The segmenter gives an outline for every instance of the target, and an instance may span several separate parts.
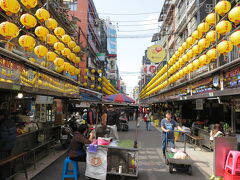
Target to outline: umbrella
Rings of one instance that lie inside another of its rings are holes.
[[[135,101],[131,98],[125,95],[126,94],[122,94],[118,93],[120,94],[114,94],[103,97],[104,100],[109,101],[122,103],[123,102],[130,103],[134,103]]]

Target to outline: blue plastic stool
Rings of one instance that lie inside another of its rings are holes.
[[[67,158],[65,158],[64,162],[64,166],[62,174],[62,180],[65,180],[65,178],[74,178],[74,180],[78,180],[79,173],[79,169],[78,162],[76,161],[71,160],[68,156]],[[71,162],[73,166],[73,170],[69,170],[69,165]],[[73,173],[74,174],[69,174],[69,173]]]

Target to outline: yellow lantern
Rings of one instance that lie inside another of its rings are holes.
[[[188,43],[186,42],[185,41],[182,45],[182,47],[185,51],[186,50],[190,47]]]
[[[60,73],[64,70],[63,67],[64,66],[56,66],[55,69],[56,72]]]
[[[220,21],[216,26],[216,31],[220,34],[225,34],[231,31],[232,27],[232,25],[229,21],[223,20],[224,21]]]
[[[197,29],[200,33],[204,33],[208,31],[209,29],[210,28],[208,23],[204,22],[199,24]]]
[[[89,69],[84,69],[84,70],[86,73],[89,72]]]
[[[179,62],[180,66],[183,66],[185,63],[183,59],[181,57],[178,62]]]
[[[217,52],[216,48],[211,48],[213,49],[208,50],[206,54],[210,60],[214,60],[217,59]]]
[[[83,86],[87,87],[85,86],[89,85],[87,83],[83,83]]]
[[[46,55],[48,51],[48,50],[45,46],[41,45],[39,45],[34,48],[34,52],[37,56],[42,57],[46,56]]]
[[[178,50],[181,54],[185,51],[184,50],[182,47],[179,47]],[[175,58],[176,58],[176,57],[175,56]]]
[[[80,57],[76,57],[74,63],[80,63],[81,60]]]
[[[45,23],[46,27],[51,30],[54,30],[58,25],[57,21],[55,19],[51,18],[50,18],[46,20]]]
[[[227,41],[225,40],[221,42],[217,45],[217,51],[221,54],[226,54],[230,52],[231,50],[232,52],[233,46],[233,45],[231,41]]]
[[[229,1],[223,0],[221,1],[220,1],[216,4],[215,9],[218,14],[222,16],[228,12],[231,8],[231,3]]]
[[[92,84],[92,85],[89,86],[92,88],[94,88],[96,86]]]
[[[236,30],[238,31],[233,32],[229,38],[229,39],[232,43],[234,45],[239,46],[240,44],[240,30]]]
[[[175,63],[176,69],[179,69],[180,68],[180,64],[179,61]]]
[[[23,14],[20,18],[20,21],[25,27],[27,29],[35,27],[37,25],[37,21],[35,17],[30,14],[26,13],[27,14]]]
[[[189,59],[187,55],[186,54],[182,56],[182,59],[185,63],[188,62]]]
[[[199,57],[199,61],[202,66],[209,64],[211,61],[210,57],[209,59],[208,56],[204,54],[205,55],[203,55]]]
[[[210,13],[210,15],[209,13],[205,19],[208,24],[212,26],[215,25],[216,22],[219,20],[219,16],[214,13]],[[217,17],[217,21],[216,20],[216,15]]]
[[[205,38],[203,38],[199,40],[198,45],[200,49],[205,49],[209,47],[210,46],[210,42]]]
[[[19,31],[18,27],[14,24],[10,22],[2,22],[0,25],[0,34],[6,38],[7,39],[11,39],[17,37],[19,35]]]
[[[95,81],[95,77],[91,77],[91,80],[94,81]]]
[[[49,13],[46,9],[42,8],[41,8],[37,10],[35,14],[38,19],[42,22],[43,22],[49,19],[50,18],[50,14]]]
[[[191,48],[186,54],[189,60],[193,57],[194,54]]]
[[[197,55],[202,52],[202,48],[201,50],[198,45],[194,45],[192,49],[195,57],[195,55]]]
[[[48,29],[42,26],[39,26],[35,28],[35,34],[41,39],[47,38],[46,37],[49,33]]]
[[[88,76],[84,76],[84,79],[88,79]]]
[[[63,37],[61,36],[65,35],[65,30],[63,29],[64,28],[58,27],[54,29],[54,33],[56,36]]]
[[[185,66],[182,70],[184,75],[187,75],[189,72],[187,67]]]
[[[91,73],[95,73],[97,71],[95,69],[91,69]]]
[[[103,89],[99,86],[96,88],[99,90]]]
[[[182,78],[184,75],[183,70],[181,68],[178,73],[179,74],[179,78]]]
[[[75,67],[71,65],[70,66],[68,72],[71,74],[69,75],[73,75],[71,76],[75,75]]]
[[[48,44],[52,46],[58,41],[56,37],[57,36],[51,35],[53,34],[48,34],[46,38],[47,45]]]
[[[61,52],[63,56],[68,56],[71,52],[72,51],[68,48],[64,48]]]
[[[75,46],[73,49],[74,52],[77,53],[81,51],[81,50],[80,46]]]
[[[210,42],[215,42],[217,38],[218,40],[220,37],[220,36],[216,31],[212,30],[213,31],[209,31],[206,36],[206,39]]]
[[[72,49],[75,47],[76,47],[76,45],[75,41],[72,41],[68,42],[68,47]]]
[[[76,55],[74,53],[70,53],[67,57],[69,60],[74,61],[76,59]]]
[[[63,65],[64,63],[64,59],[60,58],[56,58],[54,61],[54,64],[59,67]]]
[[[64,62],[63,64],[63,68],[66,72],[67,71],[70,69],[71,64],[67,62]]]
[[[196,39],[192,37],[188,37],[186,41],[187,42],[189,46],[191,46],[195,43]]]
[[[33,58],[29,58],[29,62],[30,61],[34,63],[36,62],[36,59]]]
[[[98,78],[98,81],[101,82],[102,80],[102,78]]]
[[[54,49],[58,50],[56,51],[61,51],[65,48],[64,44],[60,42],[56,42],[54,45]]]
[[[34,46],[35,48],[36,43],[34,38],[28,35],[24,35],[20,37],[18,41],[21,47],[22,47],[26,50],[29,51],[33,50]]]
[[[194,68],[192,63],[189,63],[187,66],[188,72],[190,73],[194,71]]]
[[[67,43],[71,41],[71,37],[70,36],[65,34],[65,35],[62,36],[62,41],[65,43]]]
[[[38,2],[37,0],[21,0],[22,4],[28,9],[36,7]]]
[[[192,33],[192,37],[197,40],[201,38],[203,34],[197,30],[196,30]]]
[[[5,14],[10,15],[18,13],[20,10],[20,5],[17,0],[1,0],[0,3],[1,10],[2,9],[7,13]]]
[[[240,6],[237,6],[233,8],[228,14],[228,19],[232,22],[236,24],[239,24],[240,22]]]
[[[49,67],[49,63],[48,63],[44,61],[42,61],[41,64],[41,66],[45,67]]]
[[[176,51],[174,55],[178,58],[179,56],[180,58],[181,53],[178,51]],[[188,46],[188,45],[187,44],[187,46]]]
[[[79,75],[80,73],[80,69],[76,68],[75,71],[76,75]]]
[[[49,62],[53,62],[57,57],[57,54],[51,51],[49,51],[46,56],[46,57]]]
[[[197,59],[192,62],[193,66],[193,69],[196,70],[200,68],[201,66],[199,59]]]

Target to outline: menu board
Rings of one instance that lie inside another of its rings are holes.
[[[238,68],[235,68],[229,71],[224,74],[224,88],[233,88],[240,87],[240,67],[236,67]]]

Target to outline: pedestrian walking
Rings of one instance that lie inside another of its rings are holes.
[[[150,131],[151,125],[151,111],[150,113],[149,109],[147,109],[144,116],[144,120],[146,123],[146,130]]]
[[[89,128],[93,128],[93,127],[96,123],[96,119],[97,113],[96,108],[94,104],[91,104],[90,107],[89,111],[88,109],[87,123],[89,127]]]
[[[172,119],[172,115],[170,111],[166,111],[166,118],[162,119],[161,122],[162,138],[162,150],[165,157],[165,154],[167,143],[170,143],[171,148],[175,149],[174,135],[174,131],[173,133],[175,127],[177,127],[178,130],[183,131],[183,130],[178,124],[175,120]]]
[[[110,105],[107,112],[107,127],[111,130],[111,134],[112,134],[114,139],[119,140],[118,132],[117,131],[118,115],[118,114],[113,107],[113,105]]]

